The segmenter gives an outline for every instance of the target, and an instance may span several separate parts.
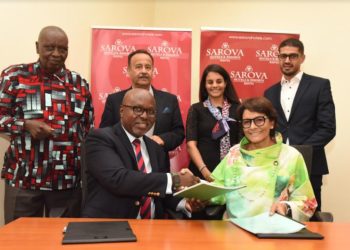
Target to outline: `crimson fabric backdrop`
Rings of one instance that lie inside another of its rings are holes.
[[[277,82],[281,79],[281,75],[278,64],[278,47],[281,41],[287,38],[292,37],[299,38],[299,34],[293,33],[249,31],[242,31],[214,28],[201,28],[201,35],[200,64],[200,75],[206,66],[214,63],[222,65],[229,73],[234,86],[238,94],[241,99],[257,96],[261,96],[266,88]]]
[[[146,49],[154,56],[154,76],[152,84],[155,88],[172,93],[178,97],[181,113],[184,122],[186,119],[191,100],[191,30],[175,29],[139,28],[99,27],[93,27],[92,32],[92,47],[91,86],[95,110],[95,125],[99,126],[100,121],[106,99],[108,94],[129,88],[131,84],[130,80],[127,75],[127,58],[128,54],[137,49]],[[170,153],[172,169],[177,170],[188,165],[188,158],[184,142],[180,147]]]

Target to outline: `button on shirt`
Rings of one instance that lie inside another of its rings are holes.
[[[282,77],[281,84],[281,93],[280,100],[283,111],[288,122],[289,119],[293,103],[295,96],[301,80],[303,72],[300,72],[290,80],[286,80],[284,76]],[[289,141],[287,137],[287,139],[287,144]]]
[[[297,75],[290,80],[289,81],[284,78],[284,76],[282,77],[281,84],[281,99],[280,101],[285,115],[287,120],[289,120],[291,110],[295,96],[301,80],[303,72],[299,72]]]

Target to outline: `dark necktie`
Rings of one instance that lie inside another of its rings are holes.
[[[143,196],[141,199],[140,214],[141,219],[150,219],[151,217],[151,198],[146,196]],[[138,139],[136,139],[132,142],[135,147],[135,153],[137,161],[137,163],[139,171],[146,173],[146,170],[143,158],[141,151],[141,147],[140,140]]]

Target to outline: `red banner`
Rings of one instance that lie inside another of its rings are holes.
[[[138,49],[146,49],[154,56],[154,75],[152,84],[155,88],[172,93],[178,97],[181,112],[183,120],[185,123],[191,100],[191,30],[166,29],[164,30],[149,28],[114,28],[94,27],[92,31],[92,48],[91,89],[94,101],[95,115],[95,126],[99,125],[105,102],[108,94],[129,88],[131,86],[131,82],[127,75],[127,58],[128,54]],[[176,170],[188,166],[188,158],[184,142],[181,146],[171,153],[171,167]]]
[[[266,88],[281,80],[281,75],[278,63],[278,47],[281,41],[290,37],[299,38],[299,34],[295,34],[268,32],[238,31],[230,30],[221,30],[209,28],[202,28],[201,33],[200,68],[200,75],[207,65],[213,63],[222,65],[229,73],[238,95],[241,99],[257,96],[261,96]]]

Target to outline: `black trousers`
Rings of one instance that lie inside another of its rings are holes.
[[[323,175],[310,175],[310,180],[312,185],[316,200],[317,200],[318,205],[316,211],[321,211],[321,188],[323,183],[322,180]]]
[[[5,184],[4,212],[5,216],[5,224],[6,224],[20,217],[50,217],[48,216],[57,217],[80,217],[81,207],[81,188],[73,189],[53,191],[28,190],[12,187],[6,184]]]

